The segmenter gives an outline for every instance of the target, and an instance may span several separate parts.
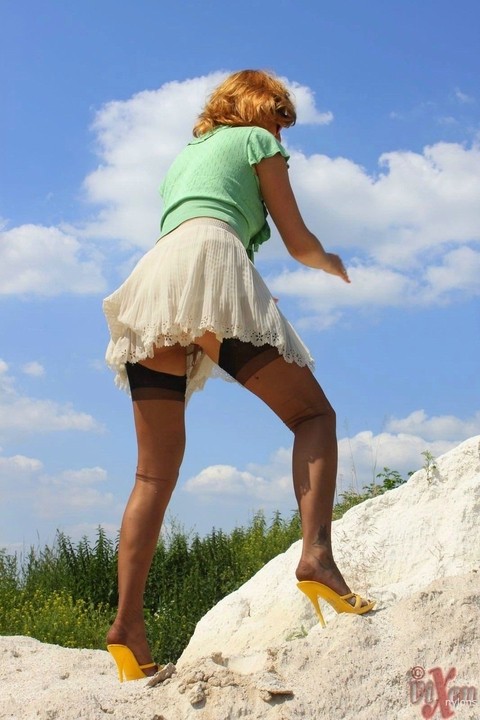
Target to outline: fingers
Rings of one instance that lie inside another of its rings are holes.
[[[329,265],[324,269],[328,272],[341,278],[344,282],[349,283],[351,282],[347,271],[341,259],[338,255],[332,254],[328,254],[329,261]]]
[[[347,270],[345,268],[342,263],[341,271],[340,276],[346,283],[351,283]]]

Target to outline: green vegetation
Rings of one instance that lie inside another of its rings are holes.
[[[363,488],[364,492],[360,493],[353,490],[348,490],[341,495],[342,501],[333,507],[333,519],[336,520],[342,517],[344,513],[352,507],[395,488],[408,481],[402,477],[398,471],[394,471],[387,467],[384,467],[382,472],[377,474],[375,478],[383,480],[381,484],[374,482]],[[408,478],[414,473],[409,471]]]
[[[262,513],[257,513],[247,529],[237,528],[229,534],[213,529],[204,539],[196,535],[190,537],[177,527],[171,528],[167,537],[162,536],[156,550],[145,594],[145,616],[153,654],[161,663],[177,659],[190,638],[199,619],[223,597],[239,587],[271,559],[284,551],[300,537],[300,525],[297,513],[287,522],[277,512],[269,525]],[[17,557],[0,550],[0,634],[32,636],[44,642],[60,644],[68,647],[103,648],[105,635],[114,616],[117,602],[116,585],[117,544],[108,538],[100,527],[93,545],[85,538],[76,545],[60,532],[53,547],[30,551],[21,563]]]
[[[161,663],[176,660],[188,642],[199,619],[222,598],[242,585],[272,558],[288,549],[302,535],[297,512],[287,521],[277,512],[268,524],[263,513],[255,514],[248,528],[237,528],[228,534],[214,529],[202,539],[197,535],[190,536],[174,525],[166,536],[161,537],[154,558],[145,594],[145,616],[153,655]],[[103,648],[106,632],[114,617],[117,600],[116,589],[116,568],[117,546],[100,527],[93,545],[86,537],[76,544],[60,532],[53,547],[30,551],[22,560],[0,549],[0,634],[32,636],[43,642],[54,643],[68,647]],[[342,502],[335,506],[333,517],[337,519],[352,506],[406,482],[395,471],[385,468],[377,477],[383,480],[382,486],[374,483],[364,489],[364,493],[347,492],[342,495]]]

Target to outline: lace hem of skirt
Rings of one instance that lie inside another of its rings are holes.
[[[221,329],[206,325],[195,332],[178,329],[174,330],[148,328],[135,332],[129,329],[124,330],[124,334],[117,341],[111,340],[106,353],[106,361],[108,366],[117,373],[115,379],[116,386],[130,394],[128,380],[125,368],[127,362],[135,363],[154,356],[155,349],[179,344],[187,348],[187,401],[193,392],[202,390],[208,378],[220,378],[230,382],[237,382],[209,358],[194,341],[208,332],[213,332],[220,343],[223,339],[235,337],[244,342],[249,342],[256,346],[267,344],[277,348],[278,352],[287,362],[294,363],[302,367],[307,366],[313,371],[314,367],[313,358],[308,354],[299,350],[286,349],[286,339],[276,332],[261,333],[253,329],[225,327]]]

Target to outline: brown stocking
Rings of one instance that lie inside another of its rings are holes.
[[[292,431],[294,435],[292,466],[293,483],[302,523],[303,543],[302,555],[297,570],[298,580],[313,579],[326,584],[341,594],[346,594],[350,591],[333,559],[331,543],[331,529],[332,513],[336,483],[337,463],[336,421],[335,414],[322,389],[309,369],[285,361],[274,347],[266,345],[258,347],[235,339],[223,341],[220,347],[219,364],[248,389],[263,400]]]
[[[157,542],[165,511],[176,483],[185,448],[184,405],[184,377],[155,372],[138,364],[127,367],[131,382],[134,416],[138,447],[138,462],[134,486],[123,516],[120,538],[118,563],[119,585],[119,603],[117,616],[108,636],[108,642],[126,644],[131,648],[140,664],[152,662],[146,639],[143,616],[143,595],[147,577]]]

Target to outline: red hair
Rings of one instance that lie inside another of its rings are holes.
[[[279,127],[289,127],[296,122],[296,114],[295,107],[286,86],[272,74],[262,70],[244,70],[232,74],[215,89],[209,98],[193,129],[193,134],[197,137],[221,125],[242,126],[263,126],[267,123],[275,122]]]

